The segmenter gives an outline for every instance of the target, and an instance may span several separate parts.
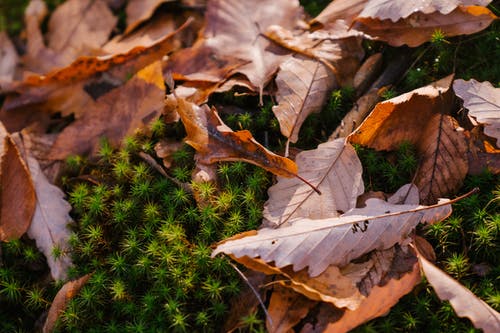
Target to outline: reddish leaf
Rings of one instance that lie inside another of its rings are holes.
[[[127,5],[126,9],[127,21],[126,19],[127,27],[124,34],[130,33],[134,29],[143,22],[149,19],[153,14],[156,8],[160,6],[163,3],[168,2],[174,0],[130,0]]]
[[[266,322],[266,326],[269,332],[276,333],[289,333],[295,325],[299,323],[301,319],[305,317],[309,311],[316,303],[297,293],[287,288],[281,287],[276,287],[273,291],[270,301],[268,311],[273,323],[268,320]]]
[[[7,241],[19,238],[27,231],[30,226],[33,215],[35,211],[36,199],[35,189],[27,166],[22,158],[20,153],[13,140],[7,132],[4,126],[0,122],[0,183],[1,187],[0,198],[0,241]]]
[[[297,177],[297,166],[293,161],[275,154],[266,149],[255,140],[249,131],[245,130],[234,132],[222,122],[215,109],[211,109],[206,105],[199,107],[180,98],[179,97],[177,110],[186,129],[188,135],[185,141],[198,151],[197,160],[202,163],[209,164],[219,161],[245,161],[254,164],[278,175],[285,177]]]

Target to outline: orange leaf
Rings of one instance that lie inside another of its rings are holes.
[[[254,164],[267,170],[277,175],[285,177],[297,177],[297,166],[293,161],[273,153],[268,150],[257,142],[249,131],[245,130],[234,132],[227,126],[222,121],[219,117],[215,108],[210,109],[206,104],[200,107],[196,105],[179,98],[177,110],[186,129],[188,135],[185,141],[198,151],[197,160],[202,163],[209,164],[219,161],[243,161]]]

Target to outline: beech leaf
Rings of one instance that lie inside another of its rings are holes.
[[[494,88],[490,82],[479,82],[473,79],[466,81],[459,79],[454,81],[453,88],[457,96],[461,98],[464,102],[464,107],[469,110],[468,116],[475,123],[483,124],[485,134],[495,139],[497,147],[500,147],[500,88]]]
[[[16,50],[6,31],[0,31],[0,56],[1,54],[0,63],[0,91],[1,91],[3,83],[7,83],[13,80],[15,73],[15,69],[19,60],[19,58]]]
[[[297,142],[300,128],[305,119],[312,113],[319,112],[326,100],[328,94],[333,88],[336,82],[335,77],[332,71],[319,61],[312,59],[308,59],[297,54],[296,56],[288,58],[285,62],[280,65],[280,70],[276,78],[276,82],[278,89],[277,97],[278,105],[272,108],[273,112],[278,120],[280,124],[281,133],[293,143]]]
[[[61,289],[57,293],[51,305],[47,315],[47,318],[43,327],[43,333],[47,333],[52,332],[56,326],[57,321],[59,317],[65,310],[70,300],[76,296],[80,290],[87,282],[91,276],[91,273],[83,276],[78,279],[65,283]]]
[[[220,243],[213,252],[212,256],[222,253],[230,254],[236,257],[247,256],[251,258],[259,257],[266,262],[274,262],[275,266],[280,268],[291,264],[296,272],[309,266],[309,275],[313,277],[318,276],[330,265],[342,266],[365,253],[377,249],[386,249],[401,241],[420,223],[434,223],[442,220],[451,214],[451,206],[447,201],[431,206],[403,205],[396,205],[377,199],[368,199],[366,207],[353,209],[340,217],[317,220],[303,219],[296,221],[292,225],[276,229],[266,228],[259,229],[256,234],[232,240],[231,238]]]
[[[500,314],[483,301],[475,296],[472,292],[463,286],[444,272],[430,262],[417,251],[417,254],[421,268],[426,278],[433,288],[440,299],[449,301],[459,317],[468,317],[476,328],[480,328],[486,333],[495,333],[500,331]]]
[[[179,97],[177,110],[186,129],[187,135],[185,142],[197,150],[197,161],[206,164],[211,164],[218,161],[243,161],[254,164],[280,176],[287,177],[297,177],[297,166],[293,161],[273,153],[268,150],[257,142],[249,131],[245,130],[234,132],[222,122],[214,108],[210,109],[206,104],[200,107]]]
[[[70,204],[64,199],[65,195],[63,191],[58,187],[50,183],[42,171],[38,162],[31,154],[30,152],[24,149],[24,158],[29,168],[36,192],[36,206],[30,227],[27,231],[28,237],[36,241],[37,248],[45,255],[53,280],[65,280],[67,275],[67,270],[72,264],[71,258],[69,254],[70,248],[68,243],[71,232],[68,227],[72,220],[69,214],[72,208]],[[24,148],[24,144],[20,136],[16,136],[16,142]],[[63,254],[58,257],[54,257],[54,248],[56,248]]]
[[[0,241],[9,241],[21,237],[28,229],[31,223],[35,211],[36,199],[35,188],[32,181],[29,170],[21,155],[19,150],[15,143],[1,122],[0,123],[0,183],[1,187],[0,196]]]
[[[269,198],[264,207],[263,215],[264,219],[263,225],[270,227],[286,226],[301,218],[320,219],[339,216],[341,212],[346,212],[356,206],[356,199],[364,190],[362,175],[362,166],[352,146],[345,143],[345,139],[336,139],[319,145],[316,149],[299,153],[296,157],[296,162],[298,166],[300,175],[314,185],[323,193],[319,197],[312,188],[295,178],[284,178],[278,177],[278,182],[268,189]]]
[[[174,0],[130,0],[127,4],[126,10],[127,20],[126,18],[127,27],[124,34],[128,34],[143,22],[149,19],[153,14],[156,8],[160,6],[163,3],[168,2]]]

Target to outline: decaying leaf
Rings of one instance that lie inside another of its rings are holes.
[[[468,170],[468,161],[465,157],[468,149],[466,139],[463,133],[457,131],[458,125],[456,121],[451,117],[447,115],[435,114],[429,121],[422,133],[422,140],[418,143],[417,148],[422,160],[417,171],[415,178],[415,183],[420,190],[420,196],[424,203],[431,203],[436,202],[438,198],[453,194],[460,188]]]
[[[490,82],[479,82],[473,79],[466,81],[459,79],[454,81],[453,88],[457,96],[459,96],[464,102],[464,107],[470,110],[468,114],[472,121],[483,125],[485,134],[495,139],[497,147],[500,147],[500,88],[494,88]]]
[[[105,136],[113,146],[119,146],[125,136],[133,134],[136,129],[144,127],[160,115],[163,105],[165,88],[162,75],[160,62],[155,62],[140,71],[124,85],[120,88],[116,89],[97,99],[93,107],[86,110],[84,115],[69,125],[60,133],[51,150],[48,157],[53,160],[61,160],[71,154],[96,154],[100,139]]]
[[[298,166],[300,175],[314,185],[323,193],[319,197],[312,188],[295,178],[278,178],[278,182],[268,190],[269,198],[264,207],[263,215],[264,219],[263,225],[274,228],[291,224],[301,218],[320,219],[335,217],[355,207],[357,197],[364,192],[362,177],[362,166],[352,146],[345,144],[344,138],[320,144],[316,150],[305,151],[298,154],[295,159]]]
[[[415,262],[412,269],[406,274],[404,274],[399,278],[391,278],[382,286],[375,286],[367,297],[356,310],[352,310],[346,309],[344,312],[334,311],[329,304],[323,304],[320,312],[318,316],[318,321],[314,326],[310,324],[306,324],[300,333],[325,332],[331,332],[342,333],[347,332],[360,325],[370,320],[384,315],[393,306],[399,301],[399,299],[408,293],[421,281],[421,277],[418,263]]]
[[[55,297],[52,303],[48,313],[47,318],[43,327],[43,333],[48,333],[53,331],[56,325],[56,323],[60,315],[66,308],[70,300],[76,296],[80,290],[87,282],[91,276],[91,273],[83,276],[76,280],[70,281],[64,284],[62,288],[58,292]]]
[[[214,108],[210,109],[206,104],[200,107],[194,104],[179,98],[177,110],[179,114],[188,135],[185,142],[197,150],[197,160],[202,163],[207,164],[211,164],[218,161],[244,161],[254,164],[278,175],[285,177],[297,177],[297,166],[293,161],[273,153],[268,150],[257,142],[253,137],[249,131],[245,130],[234,132],[222,122]]]
[[[130,0],[127,4],[126,10],[127,20],[126,19],[127,27],[124,34],[130,33],[133,30],[139,25],[143,22],[149,19],[153,14],[156,8],[165,2],[174,1],[172,0]]]
[[[0,198],[0,241],[9,241],[21,237],[29,228],[35,211],[36,199],[35,188],[31,178],[29,170],[20,153],[14,141],[5,128],[0,122],[0,183],[1,187]]]
[[[322,63],[313,59],[308,59],[303,56],[298,55],[288,58],[285,62],[280,65],[280,70],[276,78],[276,82],[278,89],[277,97],[278,105],[273,107],[273,111],[280,124],[281,133],[293,143],[297,142],[300,128],[305,119],[312,113],[319,112],[326,100],[328,94],[334,86],[335,82],[335,75]]]
[[[309,311],[316,303],[301,295],[287,288],[281,287],[276,287],[273,291],[269,305],[268,312],[272,320],[272,324],[269,320],[265,322],[267,330],[271,333],[289,333],[295,325],[299,323],[301,319],[305,317]]]
[[[378,199],[371,199],[366,202],[367,206],[363,208],[355,208],[337,218],[314,220],[304,218],[295,222],[290,226],[275,229],[267,228],[259,229],[256,234],[234,240],[230,239],[221,242],[213,252],[212,256],[222,253],[230,254],[237,257],[247,256],[253,258],[259,257],[266,262],[273,262],[279,268],[292,264],[295,272],[309,266],[309,276],[314,277],[320,274],[330,265],[344,266],[354,259],[374,249],[386,249],[401,241],[420,223],[434,223],[443,219],[451,214],[451,206],[447,201],[431,206],[403,205],[394,205]]]
[[[27,233],[28,237],[36,241],[37,248],[45,255],[53,280],[65,280],[67,275],[67,270],[72,264],[71,258],[69,252],[69,246],[68,241],[71,233],[68,227],[72,220],[69,214],[72,208],[68,202],[64,199],[65,195],[60,188],[50,183],[42,171],[38,162],[26,148],[20,135],[16,135],[15,138],[17,145],[22,148],[24,159],[28,165],[36,192],[36,206],[32,221]],[[63,254],[57,257],[53,256],[55,247]]]
[[[161,140],[156,144],[154,148],[156,153],[158,157],[163,159],[164,166],[168,169],[171,165],[173,161],[173,156],[172,158],[173,153],[181,149],[184,143],[178,141],[166,138]]]
[[[486,333],[497,333],[500,329],[500,314],[483,301],[477,297],[470,291],[448,275],[428,261],[424,256],[420,255],[417,250],[418,259],[422,270],[426,278],[433,288],[440,299],[449,301],[453,307],[458,316],[463,317],[468,317],[476,328],[480,328]]]
[[[426,203],[435,203],[437,198],[450,195],[460,187],[468,169],[468,163],[466,158],[467,146],[463,132],[457,131],[458,125],[449,115],[453,106],[453,95],[450,87],[452,80],[451,75],[430,85],[412,91],[389,100],[378,103],[362,124],[348,138],[349,142],[360,144],[379,150],[396,150],[401,143],[409,142],[415,146],[420,157],[420,163],[416,177],[422,200]]]
[[[16,67],[19,60],[17,52],[6,31],[0,31],[0,92],[2,87],[2,82],[5,83],[12,81],[14,77]]]

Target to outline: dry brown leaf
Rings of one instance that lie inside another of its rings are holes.
[[[362,178],[362,166],[353,148],[342,139],[334,140],[319,145],[317,149],[299,153],[296,157],[296,162],[298,166],[300,175],[314,185],[323,193],[319,197],[312,188],[295,178],[278,178],[278,182],[268,190],[269,198],[264,207],[263,215],[264,219],[263,225],[274,228],[288,225],[302,218],[321,219],[337,216],[355,207],[356,199],[364,190]]]
[[[214,108],[210,109],[206,104],[200,107],[196,105],[179,98],[177,110],[179,114],[188,135],[185,139],[186,143],[190,145],[197,150],[197,161],[206,164],[211,164],[218,161],[243,161],[254,164],[267,170],[277,175],[285,177],[297,177],[297,166],[293,161],[273,153],[268,150],[257,142],[253,137],[249,131],[245,130],[234,132],[222,122]]]
[[[237,71],[245,75],[251,83],[253,89],[262,94],[265,85],[269,82],[281,63],[290,52],[277,45],[262,35],[270,25],[276,24],[288,29],[292,30],[302,14],[298,1],[279,0],[264,0],[251,5],[245,0],[215,0],[208,2],[205,17],[206,23],[201,39],[197,42],[196,47],[200,52],[206,52],[206,48],[215,53],[215,58],[224,60],[230,57],[239,59],[247,63],[239,67]],[[191,56],[196,57],[196,50],[187,51],[195,54]]]
[[[375,286],[367,297],[356,310],[346,310],[341,313],[332,309],[330,305],[324,304],[318,316],[318,321],[316,325],[306,324],[301,331],[301,333],[326,332],[344,333],[372,319],[382,316],[388,312],[390,308],[396,304],[400,298],[408,293],[421,281],[421,277],[418,263],[416,261],[412,268],[408,273],[401,276],[401,278],[391,278],[382,286]]]
[[[11,82],[14,78],[15,71],[19,58],[17,52],[6,31],[0,31],[0,92],[3,83]]]
[[[57,321],[62,312],[66,309],[67,305],[71,299],[75,297],[83,286],[85,285],[91,276],[91,274],[87,274],[76,280],[70,281],[64,284],[62,288],[58,292],[55,297],[52,303],[48,312],[47,318],[43,327],[43,333],[48,333],[53,331],[55,327]]]
[[[429,121],[422,133],[422,137],[417,146],[417,150],[420,156],[421,161],[415,176],[415,183],[420,190],[420,197],[423,203],[432,203],[436,202],[438,198],[450,195],[456,192],[460,188],[468,170],[468,160],[465,158],[468,150],[466,139],[463,133],[456,130],[459,124],[450,116],[441,114],[435,114]]]
[[[11,117],[6,113],[15,109],[37,104],[37,108],[60,112],[64,115],[74,114],[77,119],[88,109],[93,107],[95,100],[127,81],[131,75],[150,64],[163,58],[165,54],[172,50],[176,43],[174,37],[177,33],[186,28],[193,21],[189,20],[173,32],[163,37],[148,47],[138,46],[126,53],[102,57],[80,57],[69,66],[41,76],[35,75],[27,77],[16,89],[19,95],[9,95],[3,104],[1,118],[3,119]],[[31,107],[24,117],[28,119],[34,115]],[[9,130],[21,130],[19,128]]]
[[[357,17],[354,29],[361,31],[373,39],[385,41],[393,46],[398,46],[407,45],[411,47],[416,47],[430,40],[437,29],[441,30],[444,35],[449,37],[453,36],[473,34],[486,28],[497,18],[488,8],[477,6],[461,6],[448,14],[435,13],[429,14],[423,14],[419,12],[414,13],[405,19],[402,19],[394,23],[390,20],[382,20],[370,18]]]
[[[163,159],[164,166],[168,169],[171,165],[173,161],[173,156],[172,158],[173,153],[181,149],[184,143],[171,139],[167,138],[161,140],[156,144],[154,148],[156,153],[158,157]]]
[[[402,141],[410,141],[414,146],[418,144],[422,136],[422,129],[426,127],[429,121],[434,114],[448,113],[452,106],[452,100],[453,96],[450,87],[453,76],[449,76],[427,86],[414,90],[396,97],[389,100],[378,103],[373,110],[355,132],[348,137],[349,142],[355,143],[379,150],[395,150]]]
[[[304,218],[295,222],[290,226],[275,229],[267,228],[259,229],[256,234],[237,239],[220,242],[212,254],[213,257],[219,253],[226,253],[238,258],[244,256],[252,258],[258,257],[266,262],[273,262],[276,267],[280,268],[291,264],[296,272],[309,266],[309,275],[313,277],[318,276],[330,265],[342,266],[365,253],[377,249],[386,249],[404,240],[409,233],[420,223],[434,223],[443,219],[451,214],[451,205],[447,201],[431,206],[403,205],[394,205],[378,199],[369,199],[365,208],[356,208],[337,218],[314,220]]]
[[[469,110],[469,118],[476,124],[478,123],[484,125],[484,133],[492,138],[496,139],[496,146],[500,149],[500,88],[494,88],[490,82],[479,82],[473,79],[466,81],[459,79],[454,81],[453,86],[456,95],[464,101],[464,107]]]
[[[0,241],[9,241],[21,237],[29,228],[35,211],[36,199],[35,188],[31,178],[30,172],[19,151],[14,141],[5,128],[0,122],[0,183],[1,187],[0,198]]]
[[[127,27],[124,34],[128,34],[143,22],[149,19],[153,14],[157,7],[158,7],[163,3],[172,1],[174,0],[130,0],[127,4],[126,10],[127,20],[126,18]]]
[[[335,0],[330,3],[318,16],[311,21],[312,24],[320,24],[324,26],[332,23],[338,21],[344,21],[347,26],[350,26],[355,18],[356,18],[366,5],[367,0]]]
[[[316,303],[299,294],[298,294],[287,288],[280,287],[276,287],[273,291],[268,308],[268,312],[272,320],[272,325],[269,320],[266,323],[266,327],[269,333],[287,333],[291,332],[293,327],[300,322],[300,320],[306,316],[309,311]]]
[[[100,0],[70,0],[57,7],[49,20],[47,38],[49,47],[45,47],[40,33],[33,30],[40,28],[34,24],[35,20],[28,24],[28,51],[24,58],[25,65],[28,70],[39,73],[45,73],[55,68],[67,66],[79,56],[94,54],[107,40],[117,21],[105,2]],[[29,7],[25,15],[32,15]]]
[[[445,15],[449,14],[459,6],[465,6],[476,5],[486,7],[492,0],[429,0],[422,2],[407,1],[369,0],[366,4],[363,9],[358,15],[358,17],[367,17],[376,18],[382,20],[390,19],[391,21],[396,22],[402,18],[406,18],[417,12],[428,14],[438,12]]]
[[[96,154],[100,139],[105,136],[113,146],[119,146],[123,138],[128,135],[132,135],[137,128],[144,127],[160,115],[163,108],[165,87],[164,85],[160,62],[155,62],[140,71],[123,86],[110,92],[98,99],[92,108],[87,109],[81,118],[72,123],[63,130],[52,147],[48,157],[53,160],[61,160],[72,154]]]
[[[45,255],[53,280],[65,280],[67,275],[67,270],[72,264],[71,258],[69,254],[70,247],[68,241],[71,233],[68,227],[72,220],[69,214],[71,207],[69,203],[64,199],[65,195],[60,188],[50,183],[42,171],[38,162],[27,148],[23,140],[23,136],[16,134],[13,137],[16,143],[22,152],[24,159],[28,165],[36,192],[36,208],[29,228],[27,232],[28,237],[36,241],[37,248]],[[53,251],[56,246],[62,253],[60,257],[54,258]]]
[[[486,303],[477,297],[470,291],[437,267],[428,261],[424,256],[420,255],[417,250],[417,254],[421,268],[426,278],[433,288],[440,299],[449,301],[459,317],[468,317],[476,328],[480,328],[486,333],[495,333],[500,331],[500,314],[493,309]]]
[[[322,63],[316,60],[299,55],[289,58],[280,65],[280,70],[276,78],[276,82],[278,90],[276,97],[278,105],[273,106],[272,110],[278,120],[280,125],[281,133],[293,143],[297,142],[300,129],[302,124],[311,113],[316,113],[320,111],[327,98],[329,93],[334,87],[336,83],[334,73]]]

